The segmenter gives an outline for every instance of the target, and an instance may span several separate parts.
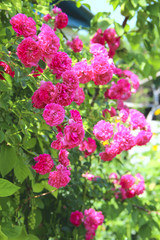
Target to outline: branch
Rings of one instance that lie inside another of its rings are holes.
[[[98,86],[96,89],[95,87],[95,93],[92,99],[91,106],[93,106],[95,101],[97,98],[99,94],[99,90],[100,90]]]
[[[127,21],[129,18],[129,16],[126,16],[122,24],[123,29],[127,23]]]

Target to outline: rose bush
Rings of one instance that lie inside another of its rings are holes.
[[[121,11],[125,17],[122,26],[115,22],[114,27],[109,25],[113,23],[106,13],[99,13],[92,19],[89,34],[90,38],[87,45],[77,36],[71,40],[67,39],[63,31],[68,23],[68,17],[56,4],[50,12],[48,1],[43,2],[44,7],[39,0],[32,6],[29,1],[19,1],[10,8],[10,4],[3,1],[1,14],[2,24],[7,30],[1,40],[0,73],[0,173],[0,209],[2,216],[0,223],[0,237],[4,240],[25,239],[46,239],[50,240],[61,239],[138,239],[158,239],[157,229],[159,225],[159,205],[157,196],[152,198],[148,195],[152,182],[146,172],[143,177],[143,170],[129,162],[128,151],[138,146],[146,145],[152,138],[151,128],[143,113],[134,109],[129,109],[124,100],[127,100],[138,91],[140,83],[137,72],[141,77],[145,77],[141,64],[137,64],[138,60],[133,58],[132,51],[123,57],[123,36],[126,35],[131,46],[134,31],[130,33],[127,27],[127,21],[132,18],[133,11],[138,13],[137,25],[143,34],[147,34],[139,24],[142,22],[140,17],[143,11],[147,10],[150,18],[155,21],[154,10],[158,4],[155,0],[152,4],[133,1],[127,13],[127,0],[121,6]],[[142,66],[149,66],[147,58]],[[104,23],[101,27],[101,17],[105,18]],[[147,227],[147,232],[143,232]]]

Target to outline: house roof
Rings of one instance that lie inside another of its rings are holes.
[[[61,8],[63,12],[65,12],[68,16],[69,19],[68,26],[75,28],[78,28],[79,26],[86,27],[90,27],[90,21],[93,17],[94,16],[86,7],[82,6],[79,8],[77,8],[75,3],[71,1],[63,1],[56,5]],[[52,4],[57,2],[57,0],[56,0],[52,2]]]

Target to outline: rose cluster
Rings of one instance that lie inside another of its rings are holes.
[[[117,49],[120,45],[120,37],[118,37],[116,32],[115,29],[110,28],[106,29],[103,33],[102,30],[103,29],[98,29],[97,31],[91,40],[91,43],[98,43],[102,45],[106,45],[104,44],[107,43],[109,48],[109,57],[113,58],[113,56],[114,56]]]
[[[102,224],[104,220],[104,217],[101,211],[97,211],[92,208],[88,209],[87,208],[84,212],[84,216],[83,213],[78,211],[72,212],[70,218],[70,222],[77,227],[83,222],[86,230],[86,235],[85,239],[88,240],[94,239],[95,233],[99,225],[103,225]]]
[[[137,173],[134,178],[131,174],[122,175],[120,179],[118,179],[118,175],[115,173],[111,173],[109,177],[109,178],[112,182],[114,186],[115,187],[111,189],[114,191],[116,199],[117,197],[118,199],[120,195],[123,200],[127,198],[132,198],[141,194],[144,192],[145,188],[144,178],[138,173]]]

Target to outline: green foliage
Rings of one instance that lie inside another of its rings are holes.
[[[76,228],[69,221],[71,212],[76,210],[83,211],[92,207],[98,211],[102,211],[105,217],[105,222],[97,230],[95,239],[99,240],[110,239],[159,240],[160,219],[159,214],[160,205],[159,200],[160,196],[159,171],[159,143],[156,152],[150,144],[145,152],[140,154],[139,147],[133,154],[123,153],[110,162],[102,163],[98,154],[105,147],[97,140],[97,151],[91,156],[85,158],[78,148],[69,149],[69,157],[71,165],[71,182],[64,188],[56,189],[48,184],[48,175],[39,175],[31,168],[34,164],[34,158],[40,154],[45,153],[51,154],[56,165],[58,161],[58,150],[51,149],[50,145],[57,133],[56,128],[48,126],[42,117],[43,110],[32,108],[31,98],[42,80],[52,81],[55,85],[57,81],[47,68],[43,60],[39,60],[39,65],[44,71],[41,76],[34,78],[32,72],[35,68],[25,68],[16,55],[16,48],[23,38],[17,37],[9,22],[15,14],[22,13],[34,19],[37,24],[37,32],[40,28],[42,23],[42,15],[50,12],[50,0],[23,1],[2,0],[0,4],[0,29],[0,59],[7,63],[15,73],[14,78],[4,72],[2,67],[0,71],[5,79],[0,81],[0,212],[1,216],[0,223],[0,240],[48,240],[67,239],[84,240],[85,232],[83,227]],[[97,13],[91,21],[91,28],[87,31],[93,35],[98,28],[105,29],[114,25],[116,32],[121,38],[121,43],[113,62],[119,67],[134,69],[134,73],[138,73],[141,79],[150,76],[154,76],[156,86],[159,86],[159,78],[155,78],[159,65],[160,44],[159,42],[160,30],[159,26],[160,14],[158,1],[140,0],[110,0],[109,3],[113,5],[113,9],[120,8],[125,20],[121,25],[110,18],[110,13],[104,12]],[[66,108],[67,118],[71,108],[77,109],[82,116],[85,130],[85,138],[92,137],[93,126],[102,118],[101,110],[116,105],[113,101],[105,102],[103,96],[106,86],[96,86],[92,81],[82,85],[85,93],[85,102],[79,106],[74,103]],[[112,190],[113,186],[108,177],[111,172],[117,172],[119,176],[130,172],[134,175],[137,171],[143,174],[146,181],[146,193],[140,197],[122,201],[120,198],[116,199]],[[64,41],[62,32],[56,32],[61,42],[60,50],[68,53],[72,58],[73,63],[86,58],[90,60],[91,56],[87,44],[82,52],[73,54],[67,47]],[[101,177],[93,181],[87,181],[81,175],[88,172]],[[129,22],[133,17],[136,18],[136,27],[132,29]],[[83,0],[75,1],[78,8],[82,5]],[[111,121],[110,115],[106,115],[106,120]],[[89,9],[89,4],[83,4]],[[109,82],[107,88],[111,87]],[[98,97],[95,96],[98,91]]]

